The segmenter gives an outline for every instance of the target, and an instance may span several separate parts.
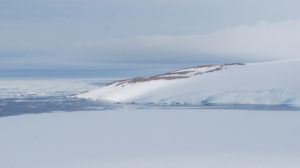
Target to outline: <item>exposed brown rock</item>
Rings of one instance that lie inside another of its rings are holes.
[[[194,72],[198,69],[204,68],[215,67],[217,68],[210,70],[209,70],[205,72],[200,72],[193,74],[196,75],[201,75],[201,74],[213,72],[225,69],[228,66],[240,65],[244,65],[246,64],[238,63],[233,63],[229,64],[223,64],[211,65],[207,65],[197,66],[189,68],[178,70],[171,72],[166,73],[148,77],[141,77],[130,79],[122,80],[107,84],[106,86],[110,86],[112,85],[119,86],[128,83],[136,83],[149,81],[160,80],[172,80],[179,79],[188,78],[191,76],[183,76],[193,72]],[[194,71],[190,69],[195,69],[195,71]]]

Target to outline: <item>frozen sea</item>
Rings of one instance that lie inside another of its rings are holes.
[[[203,106],[182,105],[126,104],[116,104],[104,102],[100,102],[71,98],[70,95],[93,89],[112,81],[116,79],[8,79],[0,80],[0,167],[7,168],[97,168],[101,167],[106,168],[196,168],[200,167],[215,168],[280,168],[284,167],[295,168],[300,167],[300,109],[283,105],[274,106],[258,105],[220,105],[210,104]]]
[[[0,79],[0,117],[15,115],[47,113],[51,112],[60,111],[68,112],[75,111],[108,109],[112,108],[110,104],[105,104],[100,102],[96,102],[80,99],[75,99],[70,97],[71,95],[76,94],[99,87],[114,80],[115,79]]]

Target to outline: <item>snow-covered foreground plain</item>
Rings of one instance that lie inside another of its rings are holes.
[[[263,111],[196,109],[139,109],[124,107],[124,109],[103,111],[87,111],[67,113],[49,113],[34,115],[25,115],[0,118],[0,168],[97,168],[101,167],[106,168],[196,168],[203,167],[208,168],[280,168],[284,167],[293,168],[298,168],[300,164],[300,115],[299,111]]]
[[[139,103],[172,104],[194,104],[198,105],[213,104],[248,104],[271,105],[283,105],[300,106],[300,78],[297,77],[297,73],[300,72],[300,60],[291,60],[287,61],[263,63],[243,64],[227,64],[195,67],[150,77],[142,78],[137,78],[116,82],[106,86],[81,94],[76,97],[97,100],[128,103],[132,102]]]

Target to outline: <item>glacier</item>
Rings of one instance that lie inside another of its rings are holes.
[[[127,103],[143,103],[166,104],[187,104],[196,105],[219,104],[245,104],[268,105],[287,105],[300,107],[300,80],[297,76],[297,72],[300,72],[300,60],[286,60],[284,61],[271,62],[240,64],[241,63],[200,66],[184,69],[149,77],[136,78],[118,81],[114,82],[93,90],[76,95],[75,97],[80,98],[112,102]]]

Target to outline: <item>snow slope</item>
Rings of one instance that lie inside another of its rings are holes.
[[[243,64],[227,64],[202,66],[185,69],[150,77],[129,79],[115,82],[91,91],[77,95],[78,98],[86,98],[94,100],[98,100],[127,103],[134,102],[140,103],[181,104],[207,104],[211,103],[218,104],[255,104],[278,105],[284,104],[296,106],[300,106],[300,80],[297,76],[297,73],[300,72],[300,60],[283,61],[263,63]]]

